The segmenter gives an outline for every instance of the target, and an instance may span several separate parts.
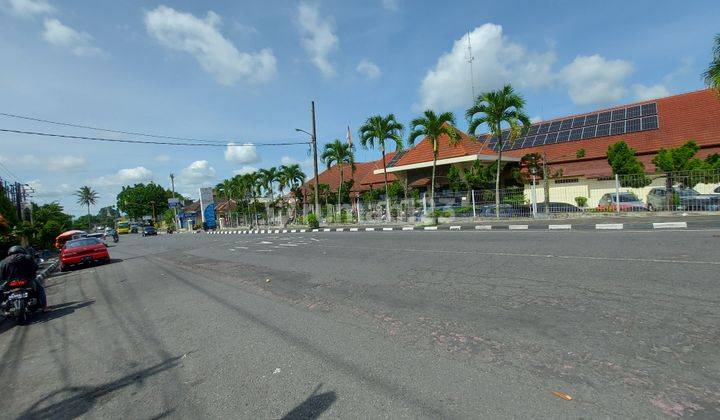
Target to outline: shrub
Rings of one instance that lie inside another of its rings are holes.
[[[307,223],[309,227],[309,228],[314,229],[319,227],[319,223],[315,214],[314,213],[310,213],[307,217]]]
[[[587,197],[579,196],[577,197],[575,197],[575,201],[579,208],[580,207],[586,207],[588,199]]]

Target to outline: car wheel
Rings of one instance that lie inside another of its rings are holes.
[[[648,211],[655,211],[655,209],[653,205],[652,204],[648,204],[647,209],[648,207]]]
[[[65,272],[68,271],[68,270],[67,266],[63,265],[60,265],[60,270],[61,272]]]

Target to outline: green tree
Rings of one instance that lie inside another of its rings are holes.
[[[378,115],[369,117],[363,125],[359,128],[360,142],[361,146],[366,149],[376,147],[380,149],[382,156],[383,171],[386,196],[386,202],[387,220],[391,220],[390,207],[390,196],[388,184],[386,154],[386,142],[394,143],[394,149],[396,153],[403,149],[403,142],[401,132],[404,128],[403,125],[396,121],[394,114],[389,114],[385,117]]]
[[[339,213],[342,200],[342,189],[344,181],[344,166],[349,165],[351,169],[351,172],[354,172],[354,154],[352,148],[352,146],[337,139],[334,140],[334,141],[325,145],[321,158],[329,169],[334,163],[338,166],[340,177],[340,181],[337,194],[338,202],[338,211]]]
[[[156,215],[162,214],[168,207],[167,199],[173,196],[172,191],[167,190],[157,184],[151,182],[147,184],[140,183],[132,186],[123,186],[120,193],[117,196],[117,208],[126,214],[132,219],[138,219],[153,214],[153,205]]]
[[[95,205],[99,197],[98,193],[89,186],[82,186],[76,191],[74,195],[78,198],[77,203],[84,206],[87,206],[87,213],[90,217],[90,206]]]
[[[455,165],[451,165],[446,175],[449,186],[451,190],[457,193],[463,189],[464,185],[464,181],[460,171]]]
[[[97,214],[97,219],[98,223],[102,225],[107,227],[111,227],[115,225],[115,223],[120,216],[119,211],[115,207],[111,206],[107,206],[100,209]]]
[[[480,125],[486,124],[489,130],[497,140],[497,149],[498,153],[495,191],[496,215],[500,217],[500,174],[502,163],[502,151],[506,140],[512,145],[516,139],[526,133],[530,126],[530,120],[524,111],[525,101],[522,96],[516,93],[511,85],[505,85],[502,89],[482,93],[477,97],[473,106],[467,110],[466,116],[470,122],[469,131],[473,136]]]
[[[40,206],[34,203],[31,204],[32,208],[33,220],[36,230],[33,242],[40,248],[52,248],[56,237],[60,234],[72,228],[72,217],[64,212],[63,206],[56,202],[52,202]]]
[[[293,164],[289,165],[281,165],[279,169],[278,184],[281,196],[284,196],[284,191],[286,187],[289,187],[292,194],[297,196],[297,190],[305,181],[305,175],[300,168],[300,164]]]
[[[75,229],[89,231],[93,228],[91,227],[98,225],[99,221],[97,217],[93,215],[83,215],[74,220],[73,227]]]
[[[618,175],[622,186],[625,187],[641,187],[649,185],[651,181],[645,174],[645,169],[644,164],[637,159],[634,149],[630,148],[625,141],[619,141],[609,146],[606,154],[608,162],[612,170],[613,175]]]
[[[455,147],[461,140],[461,136],[458,130],[454,126],[456,125],[454,113],[449,112],[445,112],[438,115],[433,110],[426,110],[422,117],[415,118],[411,122],[411,132],[408,139],[408,144],[412,145],[421,136],[427,138],[433,150],[433,161],[431,179],[431,213],[435,218],[435,177],[440,138],[445,135],[448,139],[448,145]]]
[[[720,33],[714,37],[713,56],[712,60],[707,69],[703,74],[703,77],[706,84],[708,86],[715,90],[720,98]]]
[[[718,174],[711,172],[719,167],[717,161],[720,160],[717,156],[710,155],[705,160],[695,157],[700,148],[695,141],[690,140],[678,147],[667,149],[661,148],[651,162],[656,166],[656,169],[666,174],[666,187],[670,192],[676,180],[686,187],[693,187],[700,182],[717,182]]]

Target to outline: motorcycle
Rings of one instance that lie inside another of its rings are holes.
[[[26,279],[12,279],[1,284],[2,296],[0,303],[0,312],[6,317],[14,318],[21,325],[27,323],[32,314],[40,309],[37,293],[33,284]]]

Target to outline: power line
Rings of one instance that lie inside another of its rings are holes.
[[[40,132],[26,131],[0,128],[0,132],[6,132],[10,133],[50,137],[72,139],[93,141],[106,142],[111,142],[137,144],[162,145],[196,147],[230,147],[255,146],[277,146],[300,145],[306,145],[311,142],[290,142],[268,143],[255,143],[247,142],[242,144],[220,143],[187,143],[163,141],[151,141],[123,139],[116,139],[96,137],[65,135],[61,134]]]
[[[0,167],[4,169],[6,173],[11,177],[9,178],[14,178],[13,180],[17,182],[20,182],[20,178],[15,174],[6,166],[1,162],[0,163]]]
[[[211,140],[182,137],[169,136],[163,135],[146,133],[134,131],[129,131],[96,127],[80,124],[61,122],[21,115],[8,113],[4,113],[0,112],[0,116],[8,117],[32,121],[70,127],[86,129],[122,134],[139,136],[172,140],[178,140],[196,142],[225,144],[229,141]]]

